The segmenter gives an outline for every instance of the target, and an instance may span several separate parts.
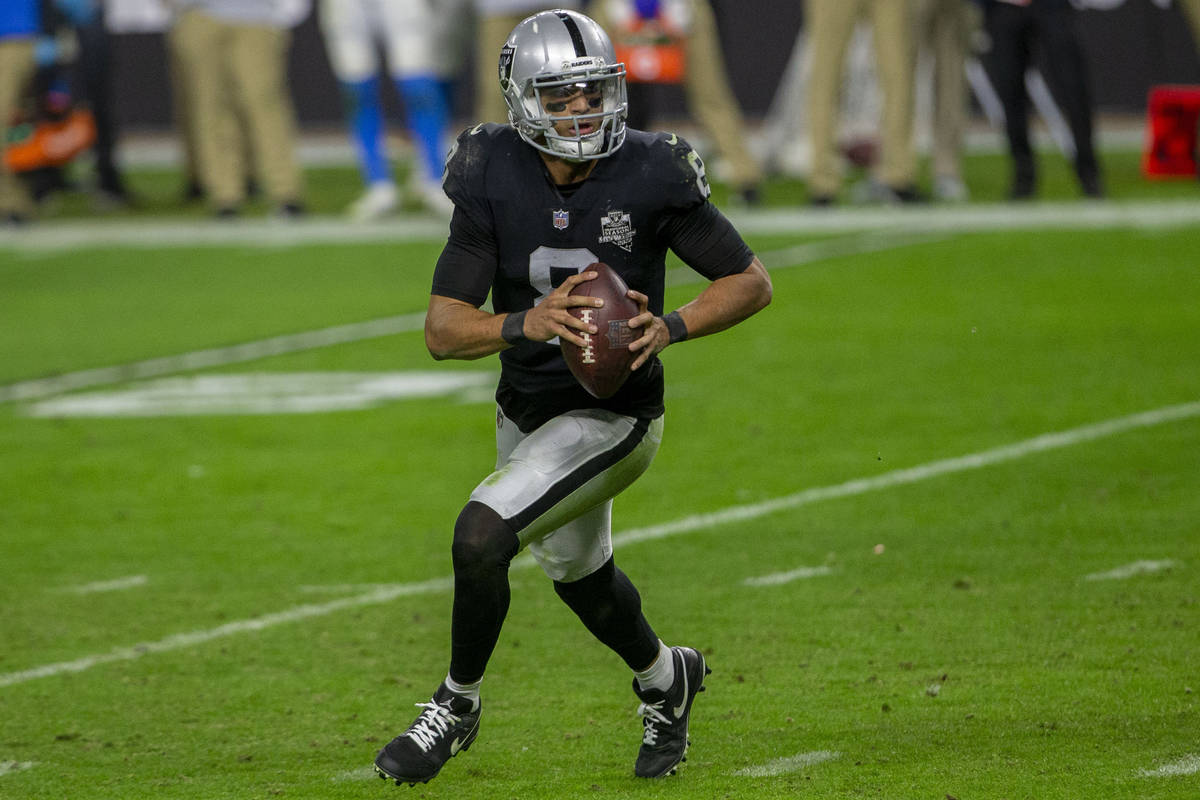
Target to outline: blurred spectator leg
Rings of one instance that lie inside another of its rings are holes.
[[[498,63],[501,50],[509,34],[528,14],[482,14],[478,17],[475,60],[476,64],[475,94],[476,122],[508,123],[507,107],[498,86]]]
[[[97,191],[104,200],[122,205],[130,203],[130,197],[115,160],[117,133],[112,82],[111,38],[105,26],[104,12],[103,7],[87,24],[75,28],[79,44],[79,66],[83,87],[83,99],[90,108],[96,125],[96,139],[93,149],[96,160]]]
[[[1198,58],[1200,58],[1200,0],[1180,0],[1183,12],[1189,23],[1192,33],[1193,44]]]
[[[1103,195],[1100,170],[1094,146],[1093,105],[1088,68],[1080,40],[1075,9],[1068,6],[1049,5],[1044,8],[1035,4],[1034,13],[1039,14],[1038,35],[1046,65],[1045,78],[1065,115],[1075,143],[1075,170],[1082,191],[1086,196],[1096,198]]]
[[[34,71],[34,43],[32,38],[27,39],[14,37],[0,40],[0,141],[4,141],[3,136],[7,131],[9,121],[17,111],[22,93]],[[0,224],[23,221],[32,214],[32,202],[24,185],[17,176],[9,171],[0,157]]]
[[[834,202],[841,180],[839,156],[835,150],[844,63],[851,36],[860,15],[861,5],[857,0],[807,0],[805,7],[805,24],[808,30],[808,45],[811,50],[811,69],[808,90],[808,101],[811,160],[809,191],[811,201],[819,206]]]
[[[232,46],[232,27],[216,20],[199,10],[189,10],[182,13],[176,23],[175,37],[183,73],[187,84],[186,95],[190,104],[189,125],[195,146],[197,172],[202,189],[214,211],[221,217],[237,214],[245,200],[244,170],[239,154],[236,118],[231,110]]]
[[[1036,167],[1029,137],[1028,120],[1028,102],[1025,83],[1025,74],[1031,59],[1032,18],[1027,7],[1020,7],[1001,2],[987,4],[985,26],[990,42],[990,49],[985,57],[985,62],[1005,114],[1005,129],[1012,161],[1012,179],[1010,193],[1011,199],[1028,199],[1034,195],[1036,187]]]
[[[239,25],[232,31],[228,57],[236,111],[245,126],[259,183],[276,210],[290,216],[303,212],[303,179],[296,157],[297,136],[294,111],[286,78],[287,56],[291,38],[290,29],[271,25]]]
[[[166,33],[166,40],[171,98],[172,117],[181,148],[184,182],[183,198],[187,203],[204,199],[204,194],[198,168],[197,148],[193,123],[193,101],[188,97],[190,83],[187,73],[179,35],[180,26],[173,23]]]
[[[909,3],[895,0],[874,0],[871,6],[872,34],[876,56],[877,73],[882,96],[880,165],[878,179],[890,190],[894,200],[906,202],[916,199],[916,158],[913,144],[914,62]]]
[[[968,199],[969,193],[962,175],[962,161],[967,118],[967,94],[965,66],[977,11],[974,4],[957,0],[916,0],[918,42],[933,58],[932,162],[933,194],[937,199],[950,202],[960,202]]]
[[[688,110],[713,139],[717,150],[729,163],[734,188],[748,204],[757,202],[759,187],[763,179],[761,167],[749,152],[743,114],[731,89],[714,16],[708,0],[693,0],[692,24],[685,42],[687,65],[685,84]]]

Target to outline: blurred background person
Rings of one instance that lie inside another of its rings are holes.
[[[39,0],[3,0],[0,4],[0,135],[0,143],[7,142],[8,126],[18,111],[23,93],[35,69],[35,43],[41,27]],[[8,167],[6,158],[0,158],[0,223],[13,224],[24,222],[31,216],[33,209],[32,201],[25,186]],[[4,148],[0,148],[0,155],[7,155]]]
[[[650,129],[655,103],[646,90],[657,85],[683,84],[688,112],[712,140],[715,150],[725,161],[736,196],[749,205],[759,203],[762,168],[749,151],[744,117],[730,86],[714,14],[708,0],[595,0],[589,8],[592,17],[612,36],[618,59],[626,64],[630,104],[629,126],[640,129]]]
[[[962,175],[962,162],[969,107],[966,67],[973,35],[980,25],[979,7],[970,0],[912,0],[916,48],[918,56],[917,74],[930,76],[932,189],[934,198],[949,202],[961,202],[969,199],[969,192]]]
[[[116,161],[116,149],[118,134],[113,88],[112,40],[106,26],[105,3],[101,0],[55,0],[55,4],[72,27],[78,46],[74,67],[75,79],[72,84],[77,101],[91,112],[95,126],[95,140],[92,149],[95,160],[94,191],[97,199],[104,205],[127,206],[132,199]]]
[[[286,76],[291,25],[308,15],[305,4],[287,5],[271,0],[173,0],[182,7],[173,23],[172,43],[185,86],[187,113],[185,121],[194,142],[197,174],[203,191],[218,217],[238,215],[246,199],[246,167],[240,153],[242,135],[248,143],[258,184],[275,210],[282,217],[303,214],[303,176],[296,155],[297,138],[295,116]]]
[[[512,30],[524,19],[540,11],[556,8],[580,10],[580,0],[564,0],[560,2],[532,0],[473,0],[476,20],[474,61],[475,65],[474,96],[475,109],[474,122],[508,123],[508,112],[502,94],[496,90],[499,78],[498,55]]]
[[[880,198],[894,202],[912,202],[920,199],[916,189],[916,158],[913,145],[914,67],[910,9],[908,0],[806,0],[804,22],[811,59],[808,93],[808,121],[811,143],[810,201],[816,206],[825,206],[834,203],[841,184],[841,157],[835,147],[845,58],[856,24],[865,15],[871,24],[876,60],[876,72],[883,98],[881,120],[879,160],[876,177]]]
[[[333,70],[341,85],[348,121],[365,187],[364,194],[348,209],[352,218],[363,220],[377,219],[396,211],[401,199],[388,159],[380,74],[389,73],[404,108],[408,132],[417,155],[410,179],[410,190],[424,206],[448,213],[451,207],[440,186],[448,146],[451,109],[451,80],[461,63],[460,45],[454,34],[466,26],[466,0],[443,0],[437,4],[426,0],[321,0],[319,14],[321,27]],[[381,49],[386,61],[386,71],[380,57]]]
[[[1077,12],[1070,0],[984,0],[984,26],[989,43],[984,62],[1004,111],[1006,136],[1012,161],[1010,197],[1017,200],[1032,198],[1036,194],[1037,170],[1029,132],[1029,102],[1025,75],[1037,60],[1055,99],[1064,112],[1073,140],[1073,162],[1081,190],[1086,197],[1103,197],[1100,169],[1094,148],[1093,131],[1093,104],[1089,72],[1077,28]]]

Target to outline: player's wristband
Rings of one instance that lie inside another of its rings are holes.
[[[688,337],[688,331],[686,325],[678,311],[673,311],[661,317],[669,330],[669,340],[671,344],[686,340]]]
[[[524,322],[527,310],[508,314],[502,324],[501,335],[504,341],[512,345],[516,345],[528,340],[524,334],[523,329]]]

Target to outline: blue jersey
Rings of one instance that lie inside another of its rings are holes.
[[[21,37],[28,38],[40,33],[40,17],[39,0],[3,0],[0,4],[0,38]]]

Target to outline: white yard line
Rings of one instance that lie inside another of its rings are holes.
[[[66,373],[51,377],[29,380],[0,386],[0,403],[33,400],[75,390],[251,361],[258,359],[421,330],[424,324],[424,312],[419,312],[274,337],[226,347],[208,349],[125,364]]]
[[[408,314],[280,336],[225,347],[202,350],[130,363],[70,372],[50,377],[27,380],[0,386],[0,403],[37,400],[71,391],[247,362],[270,357],[422,330],[425,316],[422,311]],[[925,243],[937,237],[897,232],[827,240],[765,253],[760,256],[775,270],[799,266],[834,257],[882,251],[891,248]],[[686,267],[668,273],[668,282],[677,285],[702,280],[701,276]]]
[[[133,660],[149,654],[169,652],[195,646],[237,634],[267,629],[278,625],[326,615],[351,608],[386,603],[400,597],[449,591],[453,584],[452,578],[439,578],[417,583],[392,585],[361,595],[339,599],[316,605],[307,604],[251,619],[236,621],[214,628],[172,635],[162,639],[114,649],[109,652],[0,675],[0,687],[18,684],[45,677],[85,671],[103,664]]]
[[[1111,580],[1121,580],[1142,574],[1151,574],[1183,566],[1180,562],[1170,559],[1164,560],[1142,560],[1118,567],[1108,571],[1089,574],[1084,579],[1090,581]]]
[[[1200,755],[1191,754],[1177,761],[1162,765],[1156,768],[1139,770],[1138,774],[1143,777],[1170,777],[1191,775],[1200,772]]]
[[[741,522],[820,501],[857,495],[896,486],[914,483],[943,475],[981,468],[1022,458],[1036,453],[1058,449],[1136,429],[1150,427],[1200,416],[1200,401],[1167,407],[1054,433],[1045,434],[1016,443],[972,454],[938,461],[830,486],[817,487],[759,503],[732,507],[714,512],[689,516],[676,521],[626,532],[614,538],[614,544],[628,544],[632,542],[661,538],[720,524]]]
[[[794,207],[770,209],[730,210],[726,213],[743,234],[808,234],[892,229],[911,233],[993,231],[1024,229],[1081,230],[1116,227],[1158,229],[1200,224],[1200,205],[1190,200],[1095,202],[1076,201],[1018,204],[1004,203],[951,206],[932,204],[919,207],[844,207],[818,210]],[[0,248],[31,254],[66,252],[110,247],[159,248],[229,246],[252,248],[282,248],[321,244],[385,243],[411,241],[444,241],[448,231],[448,221],[432,216],[357,225],[339,217],[313,217],[295,222],[270,219],[218,220],[89,220],[49,221],[18,230],[0,230]]]
[[[734,771],[732,775],[744,777],[771,777],[800,771],[810,766],[836,759],[841,756],[840,752],[834,751],[814,751],[773,760],[764,764],[745,768]]]
[[[624,545],[688,533],[731,522],[742,522],[823,500],[848,497],[1014,460],[1038,453],[1062,448],[1134,430],[1200,417],[1200,401],[1162,408],[1036,437],[998,448],[825,487],[818,487],[764,502],[732,507],[721,511],[689,516],[673,522],[626,531],[613,537],[614,545]],[[215,628],[173,635],[161,640],[115,649],[110,652],[0,675],[0,688],[65,673],[81,672],[102,664],[136,659],[148,654],[173,651],[241,633],[263,630],[278,625],[326,615],[351,608],[387,603],[399,597],[447,591],[452,588],[453,578],[445,577],[416,583],[385,586],[360,595],[319,604],[304,605],[251,619],[232,622]],[[533,560],[517,559],[512,568],[529,568]]]
[[[832,569],[826,565],[816,567],[802,567],[789,571],[747,578],[742,581],[743,585],[757,587],[782,585],[793,581],[832,574]]]
[[[76,586],[65,587],[58,591],[65,593],[83,595],[87,594],[125,590],[145,585],[149,582],[146,575],[136,575],[105,581],[98,581]]]

